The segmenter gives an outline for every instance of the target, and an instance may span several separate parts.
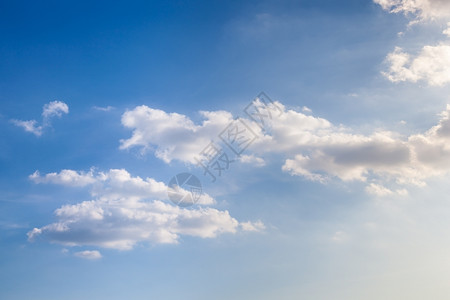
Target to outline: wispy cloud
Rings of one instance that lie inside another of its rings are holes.
[[[32,120],[24,121],[14,119],[10,121],[15,125],[23,128],[27,132],[32,133],[37,136],[41,136],[43,133],[45,128],[51,126],[51,119],[55,117],[60,117],[64,114],[69,114],[69,108],[67,104],[63,102],[59,101],[53,101],[48,103],[43,106],[42,119],[42,124],[38,126],[38,122],[36,120]]]
[[[37,136],[41,136],[43,132],[43,126],[39,125],[37,125],[37,121],[35,120],[23,121],[14,119],[10,121],[15,125],[19,127],[21,127],[27,132],[28,132],[32,133]]]
[[[95,110],[107,112],[112,110],[115,109],[113,106],[100,107],[98,106],[93,106],[92,108]]]
[[[75,256],[85,259],[92,260],[96,260],[102,258],[102,256],[100,252],[96,250],[84,250],[86,251],[82,251],[74,253]]]

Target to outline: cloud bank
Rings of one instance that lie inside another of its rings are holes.
[[[404,136],[392,131],[375,131],[370,134],[360,134],[350,128],[335,125],[325,119],[286,108],[280,103],[276,103],[282,110],[282,114],[272,120],[270,132],[263,132],[250,120],[245,120],[260,136],[249,148],[242,161],[256,161],[261,167],[266,162],[253,158],[276,154],[284,160],[281,169],[289,174],[311,180],[325,183],[337,178],[343,181],[358,181],[368,184],[366,189],[370,194],[389,195],[388,191],[401,195],[407,194],[405,188],[411,185],[425,186],[428,178],[447,174],[450,167],[450,104],[440,115],[440,120],[437,125],[423,133]],[[217,138],[217,133],[223,129],[231,118],[231,114],[226,112],[202,112],[207,119],[197,126],[188,116],[168,113],[143,106],[124,113],[123,124],[134,130],[131,139],[122,141],[123,148],[140,147],[145,150],[155,148],[155,155],[166,162],[176,159],[188,163],[194,163],[192,159],[209,141]],[[176,128],[175,133],[167,135],[171,128]],[[192,138],[180,138],[183,134]],[[390,190],[387,186],[391,186],[395,190]],[[212,116],[219,116],[218,121]]]

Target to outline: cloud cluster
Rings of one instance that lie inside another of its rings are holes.
[[[450,44],[446,41],[442,41],[435,45],[425,45],[420,52],[414,55],[407,52],[398,46],[390,53],[386,56],[386,61],[389,65],[389,70],[381,73],[388,79],[393,82],[414,82],[422,81],[426,82],[431,86],[441,86],[450,83]],[[384,9],[392,13],[401,13],[413,15],[415,18],[409,25],[432,20],[439,20],[447,22],[450,18],[450,2],[446,0],[374,0],[374,2],[380,5]],[[441,33],[448,36],[450,35],[450,28],[448,28]]]
[[[395,194],[403,195],[407,193],[404,187],[410,185],[423,186],[430,177],[446,174],[450,167],[450,105],[441,115],[441,119],[438,124],[426,132],[405,137],[391,131],[376,131],[369,135],[359,134],[349,128],[334,125],[325,119],[285,108],[281,103],[276,103],[282,110],[282,114],[271,121],[270,133],[259,131],[259,137],[249,148],[242,160],[244,162],[257,162],[261,167],[265,162],[256,158],[271,154],[278,154],[285,158],[282,168],[285,172],[311,180],[323,182],[338,178],[344,181],[358,181],[367,183],[367,191],[372,194],[381,195]],[[157,116],[148,115],[143,119],[131,111],[126,113],[127,125],[135,124],[133,135],[126,143],[128,147],[140,146],[146,149],[152,145],[156,150],[156,156],[166,161],[177,159],[187,163],[192,163],[191,159],[196,153],[198,140],[205,141],[216,138],[217,132],[208,129],[207,133],[191,139],[180,139],[178,134],[171,137],[159,135],[168,133],[164,130],[154,130],[154,128],[177,128],[181,120],[191,128],[214,128],[223,129],[217,124],[224,124],[226,119],[217,121],[210,117],[200,125],[195,125],[193,121],[186,116],[176,114],[177,118],[170,119],[159,117],[171,115],[161,111]],[[137,111],[155,111],[149,107],[137,107]],[[258,127],[250,120],[245,121],[254,128]],[[166,149],[165,153],[170,155],[161,156],[161,149]],[[395,189],[391,190],[384,185],[393,185]],[[216,114],[203,112],[206,117]],[[225,112],[221,112],[220,116],[230,116]],[[162,139],[164,144],[157,144]]]
[[[21,121],[23,120],[10,120],[15,125],[21,127],[26,131],[32,133],[37,136],[41,136],[45,128],[51,126],[51,119],[55,117],[60,117],[64,114],[69,114],[69,108],[67,104],[63,102],[59,101],[53,101],[48,103],[43,106],[42,119],[42,125],[38,125],[38,122],[35,120]]]
[[[406,15],[410,14],[416,16],[416,21],[420,21],[431,20],[450,17],[450,2],[446,0],[374,0],[374,2],[380,5],[383,9],[388,11],[392,13],[402,13]]]
[[[187,209],[172,205],[166,201],[167,189],[166,185],[151,178],[143,179],[139,177],[133,177],[125,170],[112,169],[107,172],[78,172],[71,170],[63,170],[58,173],[51,173],[41,176],[38,171],[29,176],[31,180],[37,183],[50,183],[76,187],[91,187],[92,200],[83,201],[77,204],[65,205],[55,211],[57,222],[34,229],[27,233],[30,242],[39,237],[67,246],[93,246],[126,250],[132,249],[138,242],[165,243],[178,243],[180,236],[185,235],[206,238],[213,238],[223,233],[235,233],[240,230],[245,231],[258,231],[263,229],[264,225],[260,222],[248,222],[240,223],[230,215],[228,211],[222,211],[209,207],[197,207],[193,209]],[[201,204],[211,204],[215,201],[208,195],[203,195]],[[89,257],[94,255],[90,252],[79,255]]]
[[[328,121],[286,109],[284,114],[273,121],[272,135],[260,140],[254,147],[256,153],[266,150],[283,153],[291,157],[286,159],[282,169],[294,175],[302,176],[308,179],[325,182],[333,177],[337,177],[344,181],[349,181],[353,180],[365,182],[370,186],[371,183],[386,183],[393,182],[398,185],[425,185],[425,180],[430,177],[446,174],[450,168],[450,137],[449,133],[450,122],[449,117],[450,105],[441,115],[441,119],[438,124],[423,134],[416,134],[405,138],[392,131],[377,131],[369,135],[354,133],[351,129],[333,125]]]

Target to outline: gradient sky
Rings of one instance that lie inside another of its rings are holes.
[[[247,299],[448,299],[450,276],[450,174],[450,4],[442,0],[319,0],[293,1],[171,1],[0,1],[0,299]],[[259,137],[213,184],[193,160],[236,117],[242,117]],[[167,185],[173,175],[190,171],[203,182],[202,202],[187,208],[176,207],[167,197]],[[281,110],[264,131],[244,113],[244,109],[263,90]]]

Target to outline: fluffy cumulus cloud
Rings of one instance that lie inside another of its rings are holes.
[[[68,105],[63,102],[59,101],[53,101],[49,103],[44,105],[42,115],[44,119],[44,120],[48,120],[49,118],[56,117],[61,117],[63,113],[64,114],[67,114],[69,111]]]
[[[104,201],[125,199],[128,201],[153,200],[154,199],[163,200],[167,199],[167,186],[164,182],[159,182],[152,178],[148,178],[144,179],[138,176],[134,177],[124,169],[111,169],[107,172],[96,172],[93,167],[89,172],[70,170],[62,170],[58,173],[54,172],[42,175],[37,171],[30,175],[29,179],[36,183],[48,183],[74,187],[84,187],[89,186],[91,195]],[[201,205],[210,205],[215,204],[215,200],[210,195],[203,193],[197,203]]]
[[[244,120],[259,134],[258,138],[248,149],[240,162],[251,162],[262,167],[266,162],[257,158],[265,157],[269,154],[276,154],[283,159],[282,170],[296,176],[325,183],[335,178],[345,181],[358,181],[367,183],[367,192],[379,196],[395,194],[407,195],[405,188],[409,185],[424,186],[428,178],[446,174],[450,168],[450,105],[442,114],[438,124],[424,133],[404,136],[392,131],[376,131],[371,134],[361,134],[343,126],[337,126],[325,119],[286,108],[280,103],[276,103],[282,112],[279,116],[272,118],[269,131],[257,131],[257,126],[251,119]],[[147,149],[151,143],[157,156],[168,162],[167,156],[160,156],[161,149],[196,149],[199,139],[207,141],[223,129],[218,124],[225,126],[225,121],[209,119],[200,125],[195,125],[193,121],[186,116],[180,115],[170,120],[165,117],[170,115],[160,111],[161,118],[147,116],[139,125],[139,142],[131,142],[137,134],[135,129],[127,145],[139,145]],[[184,124],[189,124],[188,130],[196,131],[191,128],[204,128],[211,124],[215,124],[216,132],[190,139],[173,139],[169,141],[159,135],[167,132],[151,129],[163,126],[167,128],[177,127],[181,119]],[[171,159],[177,159],[189,163],[195,151],[188,155],[171,156]],[[154,111],[150,108],[138,107],[139,110]],[[229,113],[221,112],[221,116],[229,116]],[[136,124],[135,121],[128,120],[127,124]],[[164,140],[163,144],[158,144],[158,140]],[[146,121],[153,126],[145,125]],[[127,112],[127,118],[132,116]],[[205,116],[213,114],[204,113]]]
[[[391,81],[396,82],[407,81],[411,82],[424,81],[433,86],[441,86],[450,82],[450,45],[443,43],[433,46],[424,46],[420,53],[417,56],[413,57],[398,47],[388,55],[386,59],[390,66],[388,71],[382,73]]]
[[[60,117],[64,114],[69,114],[69,108],[67,104],[63,102],[59,101],[53,101],[48,103],[43,106],[42,119],[42,125],[38,125],[38,122],[35,120],[21,121],[23,120],[10,120],[15,125],[22,128],[26,131],[32,133],[37,136],[41,136],[43,133],[45,128],[51,126],[51,119],[55,117]]]
[[[221,211],[211,207],[197,206],[192,209],[178,207],[167,202],[167,185],[150,178],[133,177],[125,170],[112,169],[107,172],[78,172],[71,170],[64,170],[58,173],[51,173],[41,176],[38,171],[30,175],[30,179],[37,183],[50,183],[76,187],[91,187],[92,200],[88,200],[75,204],[65,205],[55,210],[56,222],[28,231],[28,237],[30,241],[41,238],[67,246],[93,246],[126,250],[131,249],[139,242],[162,243],[178,243],[181,235],[185,235],[203,238],[213,238],[224,233],[235,233],[240,230],[247,231],[255,231],[262,230],[264,225],[260,222],[250,222],[240,223],[230,215],[228,211]],[[201,204],[211,204],[215,201],[208,195],[203,195]]]
[[[136,108],[123,114],[122,119],[122,124],[126,127],[133,129],[133,135],[128,139],[121,141],[121,149],[127,149],[138,146],[144,151],[151,149],[155,151],[155,155],[166,162],[169,162],[174,159],[195,163],[195,156],[205,148],[213,137],[217,135],[232,119],[232,115],[226,111],[204,112],[199,112],[205,120],[199,125],[194,124],[194,122],[187,117],[177,113],[167,113],[161,110],[148,107],[144,105]]]
[[[28,177],[36,183],[51,183],[64,185],[71,186],[84,186],[95,183],[96,179],[94,176],[94,170],[92,169],[88,172],[79,172],[72,170],[63,170],[58,173],[55,172],[46,174],[44,177],[40,175],[39,171],[36,171]]]

